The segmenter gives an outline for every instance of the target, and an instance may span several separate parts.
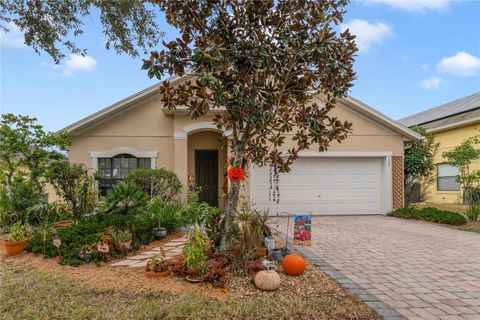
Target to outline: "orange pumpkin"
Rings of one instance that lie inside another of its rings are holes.
[[[301,274],[305,271],[306,267],[306,261],[303,257],[299,256],[292,255],[289,255],[285,256],[282,263],[282,267],[286,274],[294,276],[300,275]]]
[[[234,182],[239,182],[243,179],[244,175],[244,171],[242,167],[238,167],[234,166],[236,167],[231,167],[228,172],[228,176],[231,181]]]

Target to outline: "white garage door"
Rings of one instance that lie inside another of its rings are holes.
[[[278,207],[279,214],[283,212],[298,214],[377,214],[382,213],[382,158],[318,157],[304,157],[295,161],[289,173],[281,174],[279,178],[280,200]],[[254,167],[252,173],[251,200],[258,209],[267,210],[274,216],[277,212],[277,204],[269,201],[269,167]]]

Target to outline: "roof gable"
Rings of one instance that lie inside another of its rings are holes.
[[[91,126],[96,122],[106,119],[121,113],[143,101],[152,97],[160,94],[159,83],[157,83],[108,107],[101,110],[70,125],[59,131],[67,131],[75,133]],[[423,138],[422,136],[413,131],[401,124],[356,99],[352,97],[347,97],[341,100],[342,103],[347,106],[387,128],[402,135],[408,139],[418,140]],[[182,77],[173,77],[169,79],[173,84],[185,80],[187,76]]]

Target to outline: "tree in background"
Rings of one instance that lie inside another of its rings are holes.
[[[37,119],[28,116],[9,114],[1,114],[0,127],[0,164],[5,173],[5,178],[4,185],[8,193],[11,192],[10,188],[14,174],[19,171],[24,172],[29,178],[31,182],[37,190],[42,191],[45,183],[44,177],[46,169],[52,161],[65,158],[64,154],[70,144],[69,135],[66,133],[53,133],[44,131],[43,126],[37,124]]]
[[[422,201],[426,199],[427,186],[433,181],[435,165],[434,159],[439,147],[439,143],[436,143],[433,135],[427,132],[423,127],[416,126],[411,129],[425,137],[423,140],[410,142],[406,143],[404,154],[404,179],[405,201],[407,206],[413,202]],[[420,190],[420,194],[418,197],[418,188]]]
[[[475,136],[466,139],[458,146],[451,150],[452,151],[444,152],[442,155],[451,165],[459,168],[460,174],[457,179],[463,188],[465,199],[468,205],[467,216],[470,220],[476,221],[480,213],[480,170],[471,170],[471,163],[480,159],[480,148],[476,147],[480,142],[480,136]]]
[[[7,31],[12,26],[17,26],[24,35],[24,43],[32,48],[38,53],[42,50],[49,54],[57,64],[65,57],[63,50],[76,54],[85,54],[86,50],[79,47],[74,40],[83,34],[84,19],[99,16],[106,39],[105,45],[107,49],[112,48],[118,53],[126,53],[134,57],[139,56],[139,49],[145,53],[147,48],[155,46],[163,35],[159,30],[156,18],[155,7],[147,1],[79,0],[41,1],[35,0],[1,0],[0,5],[0,22],[4,22],[0,27]]]
[[[86,213],[93,211],[95,202],[97,196],[93,186],[94,182],[93,178],[89,176],[88,168],[82,164],[72,164],[66,159],[62,160],[53,162],[46,173],[47,180],[54,188],[57,194],[65,200],[69,206],[73,215],[80,216]]]
[[[71,142],[67,133],[56,134],[44,131],[43,127],[37,123],[37,119],[26,116],[9,114],[2,114],[0,120],[0,210],[3,216],[10,216],[9,220],[18,220],[20,215],[25,213],[25,209],[42,200],[46,181],[45,177],[47,168],[54,162],[65,157],[64,153]]]
[[[18,25],[25,35],[25,42],[36,50],[43,49],[58,62],[63,56],[56,44],[61,44],[72,52],[81,52],[67,35],[81,35],[82,17],[90,14],[93,7],[100,9],[101,21],[108,39],[107,48],[111,45],[119,52],[137,55],[136,45],[143,50],[149,47],[162,35],[157,29],[153,7],[164,13],[168,23],[179,31],[181,37],[169,42],[162,41],[162,50],[152,52],[149,59],[144,60],[143,68],[148,71],[148,76],[160,79],[166,74],[181,76],[188,74],[192,77],[177,87],[171,86],[169,81],[164,81],[160,88],[165,106],[171,109],[181,105],[188,107],[191,118],[199,118],[212,109],[224,108],[225,112],[216,115],[214,121],[219,129],[232,132],[230,147],[233,154],[233,166],[243,166],[244,159],[259,165],[272,164],[275,172],[286,172],[301,151],[313,146],[320,151],[326,150],[332,141],[341,142],[351,130],[351,123],[340,120],[329,114],[339,98],[345,97],[355,77],[353,65],[356,48],[353,37],[348,30],[341,33],[337,31],[345,13],[348,0],[309,0],[287,1],[220,0],[204,1],[153,0],[148,4],[137,1],[72,0],[49,2],[29,0],[21,2],[9,0],[0,3],[0,18]],[[222,224],[221,249],[226,249],[238,202],[240,183],[232,182]],[[281,152],[289,134],[295,147],[285,152]]]

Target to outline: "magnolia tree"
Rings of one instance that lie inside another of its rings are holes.
[[[170,42],[163,42],[163,50],[151,52],[150,59],[144,61],[143,68],[148,70],[148,76],[160,79],[166,74],[182,76],[188,73],[194,78],[176,86],[172,86],[168,80],[161,84],[162,99],[165,107],[173,109],[179,106],[187,106],[193,119],[203,116],[210,110],[224,108],[225,112],[215,114],[214,122],[220,130],[232,132],[230,147],[233,154],[233,165],[242,165],[244,159],[260,165],[273,162],[284,173],[298,156],[298,152],[307,149],[313,144],[322,152],[334,140],[339,142],[346,138],[352,125],[329,114],[338,98],[345,96],[355,76],[353,65],[356,48],[353,37],[348,30],[342,33],[334,31],[342,21],[347,0],[309,1],[241,1],[229,0],[207,1],[184,1],[168,0],[155,2],[166,15],[167,22],[180,31],[180,37]],[[240,182],[232,182],[229,192],[222,226],[221,249],[226,248],[239,197]],[[288,133],[293,136],[294,145],[284,153],[280,151],[286,142]],[[325,103],[320,105],[314,99],[319,93],[325,97]]]
[[[241,165],[244,159],[260,165],[271,163],[281,172],[285,172],[298,156],[298,152],[314,146],[321,151],[326,150],[332,141],[341,142],[351,130],[351,124],[340,120],[330,114],[338,98],[345,97],[355,77],[353,65],[356,48],[353,36],[347,31],[339,33],[339,25],[343,20],[348,0],[299,0],[295,1],[277,0],[213,0],[209,1],[185,0],[118,1],[68,0],[51,3],[31,0],[21,1],[7,0],[0,3],[0,19],[14,24],[24,32],[26,44],[47,51],[58,63],[63,56],[58,44],[73,53],[82,52],[68,36],[82,34],[82,18],[90,14],[95,7],[99,10],[104,32],[107,36],[106,46],[113,46],[117,51],[135,55],[155,43],[161,35],[155,20],[155,10],[161,10],[169,24],[178,30],[180,37],[172,41],[163,41],[161,50],[152,52],[149,59],[144,60],[143,68],[148,70],[148,76],[161,79],[166,75],[192,75],[191,79],[177,86],[172,86],[168,80],[161,84],[164,106],[173,109],[179,106],[187,106],[193,118],[201,117],[213,109],[223,108],[225,112],[217,114],[214,120],[219,129],[232,131],[230,143],[234,165]],[[221,250],[226,248],[238,201],[240,184],[234,181],[230,188],[222,226]],[[286,149],[287,135],[292,137],[293,147]],[[325,98],[319,105],[313,97],[320,94]]]

